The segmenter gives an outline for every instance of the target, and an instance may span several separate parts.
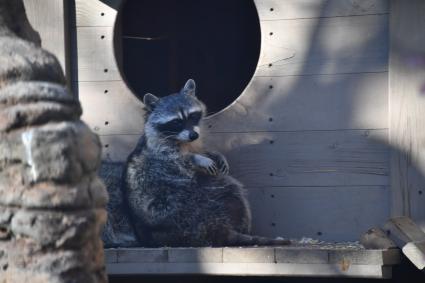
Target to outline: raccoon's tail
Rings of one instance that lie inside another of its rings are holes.
[[[236,246],[264,245],[264,246],[271,245],[277,246],[278,245],[290,245],[291,241],[287,239],[279,238],[274,239],[270,238],[253,235],[250,235],[241,233],[234,231],[232,231],[229,235],[229,244]]]

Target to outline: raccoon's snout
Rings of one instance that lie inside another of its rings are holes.
[[[193,141],[199,138],[199,134],[197,132],[193,131],[192,130],[189,134],[189,138],[192,142]]]
[[[177,140],[181,142],[191,142],[199,138],[199,133],[193,130],[186,129],[179,133],[176,137]]]

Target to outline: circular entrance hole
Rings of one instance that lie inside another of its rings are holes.
[[[260,26],[256,7],[252,0],[128,0],[122,5],[115,29],[115,44],[116,56],[120,70],[127,84],[140,99],[148,92],[161,96],[177,92],[189,78],[193,78],[197,84],[197,95],[207,106],[209,114],[216,113],[231,104],[243,91],[253,76],[259,59],[261,39]]]

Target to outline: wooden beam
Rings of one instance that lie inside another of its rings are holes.
[[[341,244],[330,244],[328,245],[293,245],[286,247],[249,247],[215,248],[169,248],[147,249],[142,248],[120,249],[106,249],[107,270],[110,275],[125,274],[167,274],[230,275],[267,275],[278,276],[352,277],[391,278],[391,265],[399,263],[399,249],[379,250],[366,250],[360,247]]]
[[[390,143],[393,148],[391,162],[392,216],[410,216],[421,228],[425,228],[425,182],[424,178],[425,172],[425,148],[424,144],[425,136],[425,117],[424,113],[425,105],[425,54],[424,50],[425,42],[425,30],[418,27],[425,26],[425,2],[420,0],[405,1],[401,0],[392,0],[390,10],[390,34],[389,89],[390,128]]]
[[[425,269],[425,234],[410,218],[406,217],[399,217],[397,218],[392,218],[385,224],[384,228],[391,239],[401,248],[404,255],[419,269]]]

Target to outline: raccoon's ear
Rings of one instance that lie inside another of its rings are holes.
[[[196,87],[195,81],[193,79],[189,79],[185,84],[181,92],[188,95],[195,95]]]
[[[152,111],[156,106],[159,100],[159,98],[154,95],[150,93],[146,93],[143,98],[143,102],[148,111]]]

